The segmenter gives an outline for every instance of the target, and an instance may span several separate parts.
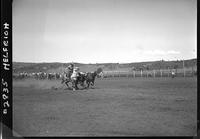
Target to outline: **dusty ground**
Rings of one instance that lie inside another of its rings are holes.
[[[60,81],[38,81],[34,80],[16,81],[13,82],[13,101],[14,105],[13,112],[13,125],[14,129],[19,135],[26,136],[108,136],[188,136],[193,136],[196,134],[197,122],[197,78],[177,78],[173,79],[169,78],[148,78],[117,78],[115,79],[97,79],[93,89],[89,89],[79,90],[74,92],[66,89],[60,84]]]

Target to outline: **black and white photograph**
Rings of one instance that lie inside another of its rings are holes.
[[[120,136],[127,137],[131,136],[135,137],[152,136],[183,136],[185,137],[197,135],[197,0],[13,0],[12,7],[12,114],[13,137],[77,137]]]

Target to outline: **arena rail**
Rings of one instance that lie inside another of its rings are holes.
[[[175,77],[193,77],[197,76],[197,71],[196,69],[186,68],[184,69],[168,69],[152,70],[136,71],[103,71],[103,73],[101,77],[103,78],[107,78],[122,77],[129,77],[133,78],[140,77],[145,77],[147,78],[152,77],[154,78],[159,77],[163,78],[161,77],[172,77],[172,71],[176,72],[175,73]]]

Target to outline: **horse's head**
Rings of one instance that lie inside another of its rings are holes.
[[[97,71],[94,71],[94,76],[97,76]]]

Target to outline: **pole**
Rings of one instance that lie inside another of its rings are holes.
[[[64,73],[64,67],[62,62],[62,71],[60,72]]]
[[[161,78],[162,76],[162,69],[160,70],[161,74]]]
[[[168,78],[169,76],[169,66],[168,68]]]
[[[183,60],[183,66],[184,78],[185,76],[185,69],[184,58]]]
[[[194,75],[194,68],[192,64],[192,78]]]

